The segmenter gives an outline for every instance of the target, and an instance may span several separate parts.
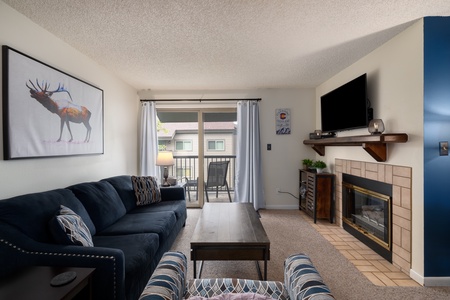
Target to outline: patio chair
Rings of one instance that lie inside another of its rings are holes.
[[[185,190],[188,195],[188,199],[190,203],[191,199],[191,195],[190,192],[193,191],[197,192],[196,193],[196,200],[198,200],[198,178],[194,180],[189,179],[186,177],[184,177],[186,183],[185,184]]]
[[[219,187],[225,186],[227,190],[230,202],[232,202],[228,184],[226,178],[228,169],[229,161],[223,161],[219,162],[210,162],[208,168],[207,180],[204,186],[206,197],[207,202],[209,202],[208,188],[216,187],[216,198],[218,197],[218,193]]]

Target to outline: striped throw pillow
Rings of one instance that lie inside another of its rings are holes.
[[[84,222],[81,217],[68,207],[61,205],[58,214],[50,220],[50,230],[56,242],[61,244],[72,245],[78,245],[88,247],[92,247],[94,246],[90,232],[88,228]]]

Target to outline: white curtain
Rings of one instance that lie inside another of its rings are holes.
[[[235,189],[235,197],[234,201],[243,203],[247,202],[252,203],[255,209],[265,208],[265,202],[263,192],[262,170],[261,161],[260,136],[259,119],[259,105],[258,101],[239,101],[237,104],[237,119],[238,123],[237,138],[236,168]]]
[[[156,166],[156,159],[158,151],[157,124],[157,118],[156,113],[155,102],[142,101],[141,106],[141,119],[140,142],[140,172],[142,176],[155,176],[160,180],[161,175],[160,174],[159,167]]]

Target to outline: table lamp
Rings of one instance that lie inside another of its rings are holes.
[[[164,179],[162,186],[170,186],[170,185],[167,180],[168,176],[168,170],[167,166],[171,166],[174,165],[174,161],[172,152],[170,151],[159,151],[158,154],[156,162],[157,167],[158,166],[164,166],[164,171],[163,175]]]

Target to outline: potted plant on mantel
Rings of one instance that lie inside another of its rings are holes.
[[[303,159],[302,162],[304,171],[305,170],[307,170],[312,167],[313,164],[313,160],[309,159]]]
[[[318,160],[314,162],[312,166],[315,168],[316,168],[317,173],[322,173],[325,168],[327,167],[326,163],[320,160]]]

